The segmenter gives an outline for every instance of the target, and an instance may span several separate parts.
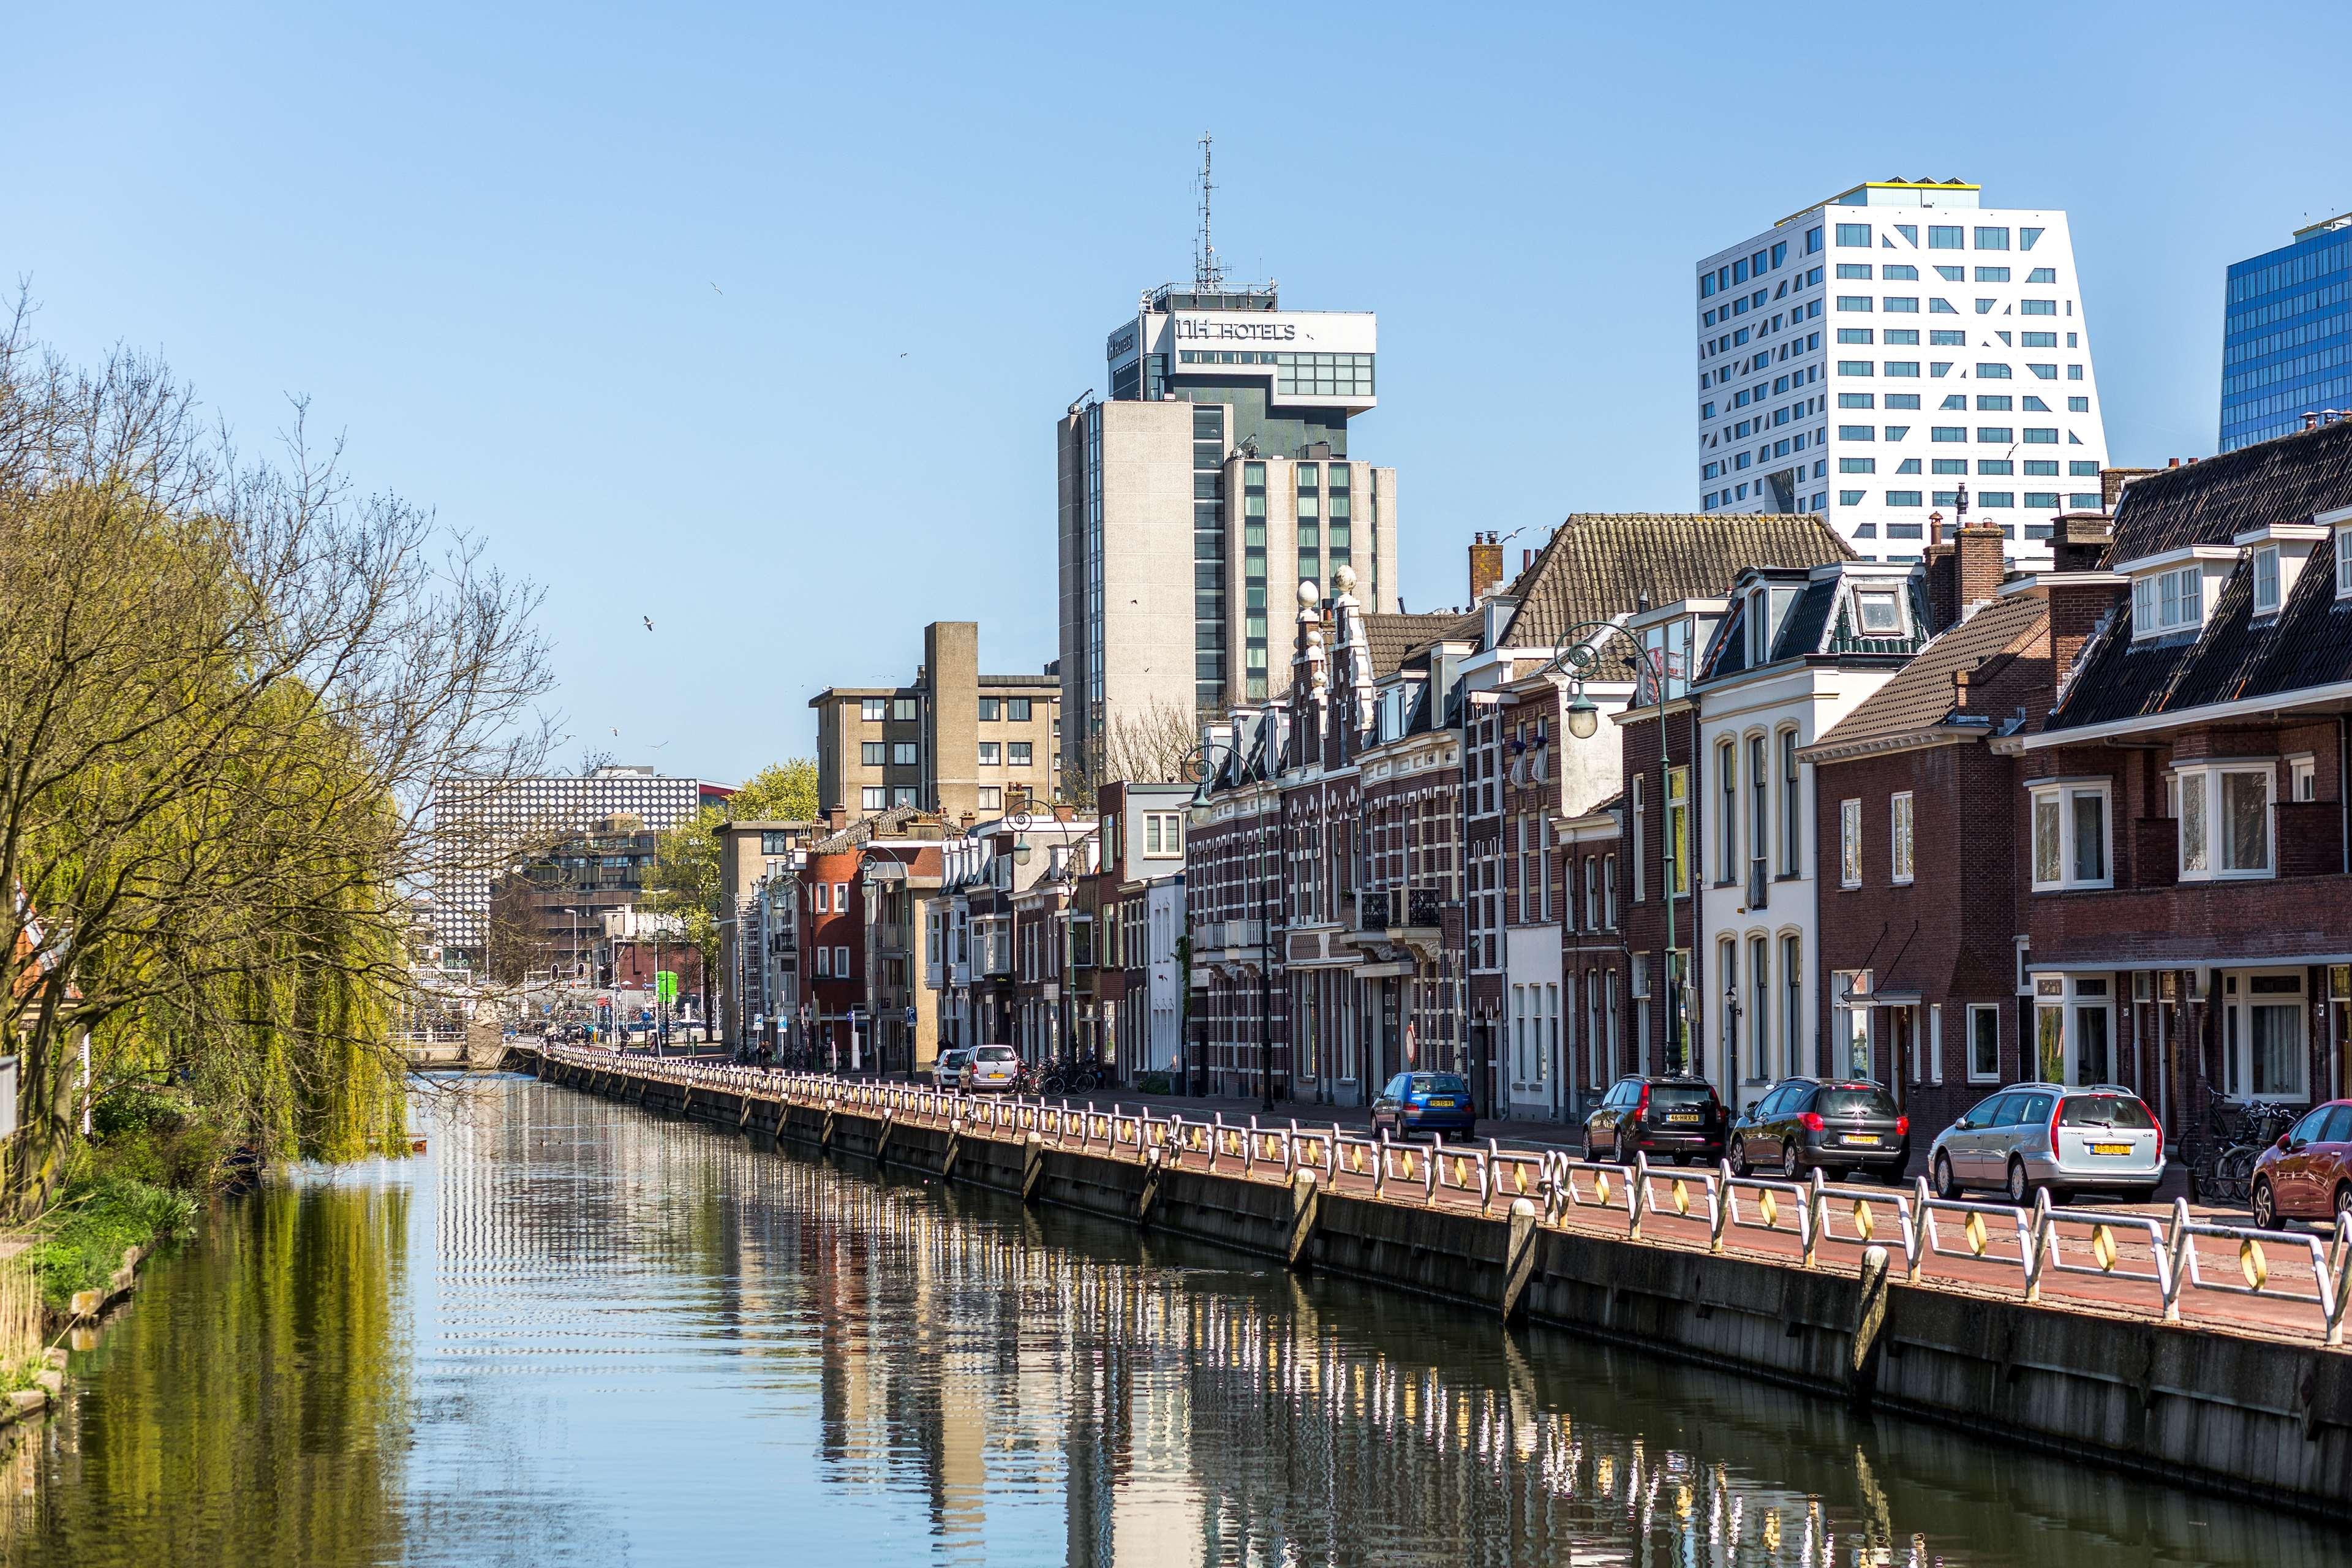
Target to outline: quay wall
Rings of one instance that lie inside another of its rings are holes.
[[[1455,1301],[1468,1308],[1775,1382],[1856,1406],[1918,1416],[1992,1437],[2302,1511],[2336,1513],[2352,1495],[2352,1352],[1906,1284],[1675,1248],[1538,1226],[1527,1213],[1507,1218],[1317,1190],[1310,1177],[1286,1185],[813,1108],[640,1079],[618,1079],[524,1054],[523,1062],[544,1078],[672,1113],[1190,1237],[1326,1273]]]

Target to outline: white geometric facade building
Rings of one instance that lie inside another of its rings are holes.
[[[1928,543],[1930,513],[1955,529],[1964,492],[1970,520],[2003,525],[2014,562],[2046,563],[2052,518],[2062,511],[2099,510],[2105,450],[2102,413],[2066,214],[2053,209],[1987,209],[1976,184],[1890,180],[1860,184],[1703,260],[1696,272],[1698,468],[1703,510],[1823,512],[1865,560],[1916,562]]]

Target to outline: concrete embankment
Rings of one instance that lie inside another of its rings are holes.
[[[1863,1408],[1898,1412],[1977,1431],[1989,1436],[2306,1511],[2335,1513],[2352,1494],[2352,1355],[2342,1351],[1906,1284],[1867,1258],[1860,1276],[1653,1245],[1542,1225],[1523,1201],[1507,1218],[1321,1190],[1305,1171],[1287,1184],[1062,1149],[1032,1134],[1020,1141],[565,1066],[525,1057],[547,1079],[718,1124],[1226,1246],[1301,1268],[1425,1293],[1508,1319],[1522,1317],[1605,1341],[1763,1378]]]

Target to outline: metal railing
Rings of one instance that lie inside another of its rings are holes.
[[[1632,1241],[1697,1245],[1720,1254],[1738,1232],[1784,1237],[1800,1268],[1822,1268],[1827,1251],[1884,1246],[1909,1285],[1987,1287],[2012,1279],[2023,1301],[2038,1304],[2054,1276],[2090,1277],[2116,1287],[2098,1306],[2151,1309],[2166,1322],[2183,1322],[2186,1300],[2253,1299],[2286,1308],[2283,1322],[2228,1324],[2284,1332],[2302,1328],[2340,1346],[2352,1294],[2352,1216],[2325,1233],[2267,1230],[2193,1217],[2184,1198],[2166,1217],[2052,1205],[2042,1192],[2030,1207],[1934,1197],[1923,1178],[1907,1189],[1827,1183],[1817,1170],[1804,1183],[1732,1174],[1729,1167],[1654,1167],[1639,1152],[1630,1165],[1591,1161],[1559,1151],[1505,1149],[1496,1142],[1414,1144],[1339,1128],[1210,1116],[953,1093],[928,1088],[730,1064],[650,1058],[589,1047],[536,1046],[550,1060],[661,1082],[827,1110],[859,1111],[1022,1138],[1034,1131],[1057,1146],[1138,1160],[1197,1158],[1206,1171],[1286,1181],[1304,1169],[1332,1187],[1349,1180],[1367,1184],[1375,1198],[1496,1214],[1526,1197],[1545,1226],[1620,1229]]]

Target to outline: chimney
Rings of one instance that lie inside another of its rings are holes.
[[[1525,548],[1523,552],[1522,573],[1531,568],[1534,552],[1532,548]]]
[[[1957,545],[1944,542],[1944,523],[1941,510],[1931,511],[1927,522],[1928,543],[1925,552],[1926,581],[1932,633],[1938,633],[1958,623],[1959,616]]]
[[[2103,509],[2111,513],[2116,510],[2125,487],[2134,479],[2158,471],[2151,468],[2109,468],[2100,470]]]
[[[1503,574],[1503,554],[1496,531],[1492,531],[1475,533],[1469,551],[1469,584],[1471,603],[1474,606],[1499,588]]]
[[[2080,652],[2104,616],[2115,606],[2122,592],[2118,586],[2095,583],[2069,583],[2063,580],[2050,583],[2047,596],[2053,663],[2053,698],[2062,691]]]
[[[1962,524],[1955,539],[1956,620],[1964,620],[1979,607],[1995,598],[2007,574],[2004,531],[2000,525],[1990,523]]]
[[[2108,517],[2101,513],[2068,512],[2053,518],[2052,547],[2054,570],[2063,573],[2099,570],[2112,539]]]

